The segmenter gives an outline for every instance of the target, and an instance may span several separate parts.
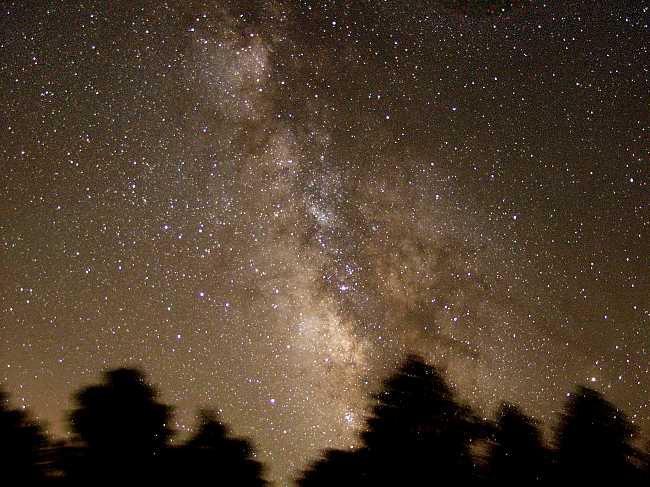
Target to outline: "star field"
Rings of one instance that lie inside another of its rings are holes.
[[[650,89],[648,71],[648,5],[644,2],[494,2],[433,0],[369,2],[160,2],[4,2],[0,8],[0,97],[2,101],[0,195],[0,377],[16,403],[29,408],[58,436],[70,434],[64,418],[72,392],[99,379],[101,370],[122,365],[141,366],[175,409],[175,430],[188,432],[198,406],[216,406],[236,433],[251,437],[273,480],[287,481],[323,448],[354,445],[371,393],[409,351],[446,368],[460,395],[488,417],[502,399],[512,400],[551,427],[568,391],[581,382],[600,390],[646,432],[650,426],[650,321],[648,147]]]

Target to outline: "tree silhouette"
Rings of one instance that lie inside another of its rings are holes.
[[[632,445],[632,440],[636,430],[623,413],[606,400],[599,392],[581,386],[568,400],[560,420],[556,440],[558,468],[557,475],[569,482],[575,482],[600,484],[610,482],[616,485],[630,485],[637,479],[638,473],[630,460],[636,453]]]
[[[10,408],[7,394],[0,390],[0,483],[10,485],[33,485],[41,483],[45,480],[45,453],[48,442],[39,425],[28,417],[23,411]]]
[[[442,481],[466,482],[472,478],[474,466],[470,449],[472,441],[480,435],[481,425],[468,408],[458,403],[454,393],[439,370],[427,364],[419,357],[413,355],[408,357],[400,369],[385,382],[383,391],[375,396],[376,403],[367,424],[367,430],[361,434],[368,452],[373,483],[389,481],[397,485],[422,485],[432,478]]]
[[[638,458],[641,470],[641,479],[644,485],[650,485],[650,440],[646,440],[644,447],[642,451],[638,452]]]
[[[302,487],[327,487],[335,485],[343,486],[348,485],[360,486],[367,485],[369,481],[367,470],[367,450],[363,449],[359,450],[348,450],[328,449],[323,454],[322,458],[318,460],[308,467],[301,475],[297,481],[297,484]]]
[[[202,410],[200,414],[196,432],[183,446],[169,450],[170,462],[175,472],[167,479],[174,478],[180,485],[197,484],[209,479],[210,485],[219,486],[231,486],[253,487],[264,486],[265,482],[262,477],[263,465],[253,457],[253,450],[249,440],[233,437],[226,426],[218,419],[218,415],[212,410]]]
[[[375,404],[366,423],[367,429],[360,435],[364,445],[356,452],[331,451],[302,474],[298,484],[306,487],[337,484],[348,485],[402,485],[417,486],[430,484],[433,480],[443,482],[449,480],[462,483],[471,480],[475,472],[470,449],[472,441],[482,435],[483,427],[467,407],[460,405],[440,372],[416,356],[409,356],[399,370],[385,381],[383,390],[374,396]]]
[[[541,434],[535,422],[521,411],[517,406],[507,403],[503,403],[498,411],[492,445],[489,452],[487,468],[487,478],[492,485],[528,485],[534,483],[541,483],[546,480],[548,461],[548,453],[543,444]]]
[[[515,405],[504,403],[499,409],[494,428],[478,419],[469,408],[461,404],[439,370],[415,356],[409,356],[398,370],[385,381],[383,389],[372,397],[374,401],[357,450],[325,450],[322,457],[303,472],[297,482],[301,487],[406,485],[414,487],[449,483],[474,483],[485,479],[489,485],[526,485],[536,483],[642,485],[650,478],[650,454],[634,449],[633,441],[636,430],[623,413],[596,391],[582,386],[569,397],[557,427],[554,452],[545,449],[538,425]],[[59,445],[60,463],[57,470],[52,469],[50,444],[38,425],[22,411],[10,408],[6,395],[0,391],[0,484],[135,485],[171,484],[258,487],[265,485],[262,464],[256,459],[249,441],[232,435],[215,411],[201,410],[195,432],[184,445],[170,446],[171,431],[168,426],[171,408],[158,402],[156,393],[139,370],[122,368],[106,372],[102,383],[83,388],[74,397],[76,405],[68,417],[75,435],[73,442]],[[484,477],[476,475],[472,447],[489,436],[488,429],[491,433]],[[552,452],[554,464],[550,469]]]
[[[103,384],[86,387],[75,395],[77,406],[70,414],[70,423],[77,436],[78,447],[69,449],[64,458],[64,468],[70,480],[84,482],[101,480],[106,483],[122,481],[141,481],[154,479],[160,467],[159,459],[171,433],[167,425],[171,408],[156,401],[156,391],[146,383],[144,374],[134,369],[122,368],[105,372]]]

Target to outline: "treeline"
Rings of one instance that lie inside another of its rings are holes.
[[[412,355],[385,381],[383,389],[373,397],[373,404],[359,439],[360,446],[352,450],[327,450],[295,480],[299,487],[342,486],[428,486],[447,481],[487,485],[559,485],[567,482],[626,485],[648,484],[650,480],[650,456],[635,447],[636,429],[624,414],[593,389],[580,387],[568,397],[550,446],[544,441],[537,423],[512,404],[502,404],[494,422],[477,416],[470,407],[460,402],[440,371]],[[200,482],[218,486],[265,486],[263,465],[257,460],[250,442],[233,436],[214,411],[201,411],[193,435],[183,444],[171,445],[171,408],[159,402],[155,390],[147,383],[143,374],[134,369],[116,369],[106,373],[103,382],[80,390],[74,397],[74,407],[67,417],[74,435],[71,441],[52,443],[44,434],[40,426],[21,411],[9,408],[6,396],[0,402],[0,484],[53,485],[161,484],[194,485]]]
[[[10,409],[6,396],[2,398],[0,416],[0,485],[142,485],[196,485],[210,479],[212,485],[254,487],[267,485],[263,479],[263,466],[255,457],[251,443],[245,439],[234,437],[215,411],[200,410],[194,434],[183,444],[173,446],[169,441],[173,433],[170,427],[171,407],[159,402],[155,391],[147,382],[139,370],[122,368],[106,372],[102,383],[84,388],[74,396],[75,407],[67,416],[75,438],[67,442],[51,443],[44,434],[41,427],[21,411]]]
[[[388,378],[382,391],[375,395],[373,407],[360,436],[361,446],[354,450],[328,450],[300,476],[298,486],[305,487],[345,485],[362,486],[413,486],[454,485],[566,485],[633,485],[648,484],[650,479],[650,457],[634,447],[636,429],[623,413],[592,389],[581,387],[568,396],[550,447],[544,440],[538,424],[514,405],[503,403],[494,422],[480,418],[470,408],[459,401],[439,370],[426,364],[417,357],[411,355],[394,375]]]

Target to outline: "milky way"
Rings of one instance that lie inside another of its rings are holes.
[[[570,388],[582,382],[601,390],[645,429],[649,426],[650,295],[648,225],[648,8],[641,2],[618,2],[614,5],[569,2],[431,2],[83,2],[11,2],[2,4],[0,51],[2,116],[0,337],[2,376],[14,402],[30,408],[58,437],[70,434],[64,415],[72,393],[110,367],[133,365],[143,368],[174,410],[178,437],[190,430],[197,407],[216,407],[235,432],[252,438],[273,479],[288,480],[323,448],[353,446],[372,392],[407,353],[415,352],[444,368],[461,395],[487,417],[502,399],[512,400],[551,426]]]

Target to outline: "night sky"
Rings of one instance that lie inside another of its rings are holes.
[[[371,394],[409,351],[445,368],[461,396],[488,418],[501,399],[513,401],[547,425],[553,425],[568,393],[578,382],[602,391],[648,434],[650,430],[650,222],[648,177],[650,116],[648,3],[638,1],[528,2],[438,0],[337,2],[117,1],[33,1],[2,2],[0,6],[0,368],[0,377],[15,404],[29,408],[58,438],[70,434],[66,419],[71,393],[100,379],[102,370],[124,365],[142,367],[166,401],[176,406],[174,429],[189,432],[197,407],[217,407],[236,433],[252,438],[273,479],[289,479],[324,447],[353,445]]]

